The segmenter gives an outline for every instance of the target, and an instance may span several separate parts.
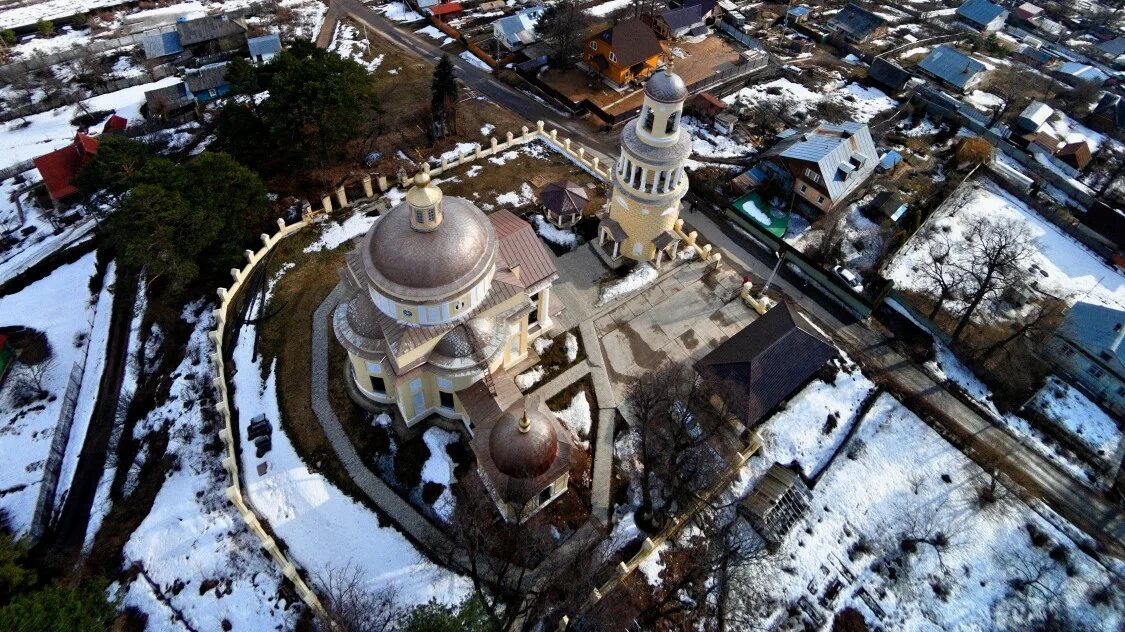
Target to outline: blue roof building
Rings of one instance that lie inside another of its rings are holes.
[[[142,40],[142,45],[146,59],[157,59],[181,53],[184,49],[181,42],[180,34],[177,31],[174,30],[145,36]]]
[[[545,9],[544,7],[532,7],[499,19],[493,23],[493,29],[494,37],[508,50],[514,51],[539,40],[535,28]]]
[[[1057,330],[1049,352],[1043,356],[1052,358],[1058,371],[1066,375],[1070,381],[1085,391],[1095,399],[1120,414],[1125,407],[1125,322],[1125,311],[1097,304],[1080,301],[1073,306]]]
[[[918,66],[922,72],[943,83],[962,92],[966,91],[980,79],[986,68],[982,63],[949,46],[940,45],[929,54]]]
[[[267,62],[281,52],[281,42],[278,33],[272,33],[265,35],[247,39],[249,55],[252,62],[259,63]]]
[[[957,20],[979,31],[986,32],[994,32],[1002,28],[1008,14],[1007,10],[987,0],[968,0],[957,9],[956,16]]]

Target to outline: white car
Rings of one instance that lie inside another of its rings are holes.
[[[859,277],[853,272],[839,265],[833,267],[833,271],[838,278],[842,280],[854,291],[861,294],[863,290],[863,284]]]

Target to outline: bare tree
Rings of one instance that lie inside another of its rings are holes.
[[[957,245],[948,233],[938,229],[933,231],[929,246],[928,255],[921,264],[913,269],[931,292],[938,296],[928,315],[931,320],[937,316],[946,302],[960,293],[965,283],[965,277],[961,270],[953,263]]]
[[[384,586],[377,589],[371,586],[371,580],[359,566],[349,561],[341,566],[330,565],[314,576],[314,583],[325,609],[325,614],[318,616],[317,625],[322,631],[337,630],[341,632],[392,632],[398,628],[398,624],[405,613],[398,603],[397,592],[392,586]]]
[[[554,51],[552,63],[561,68],[571,68],[576,62],[576,58],[582,49],[590,21],[576,0],[562,0],[546,10],[539,20],[536,29],[542,38]]]
[[[986,299],[994,298],[1003,288],[1025,282],[1027,262],[1036,251],[1036,241],[1031,235],[1027,223],[1014,218],[987,216],[970,225],[964,234],[963,255],[956,258],[954,265],[958,267],[965,277],[968,302],[952,334],[952,342],[958,343],[976,311]]]
[[[690,365],[673,363],[637,377],[630,383],[625,405],[629,407],[634,425],[632,429],[639,453],[642,501],[637,517],[643,528],[655,530],[662,524],[666,515],[689,506],[725,465],[711,447],[722,426],[731,416],[729,407],[735,399],[729,384],[707,383],[697,377]]]

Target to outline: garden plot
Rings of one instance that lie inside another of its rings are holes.
[[[1024,222],[1038,242],[1038,252],[1030,263],[1035,281],[1040,289],[1073,302],[1078,299],[1120,309],[1125,305],[1125,276],[1041,217],[1021,201],[1008,194],[998,185],[984,176],[963,185],[935,211],[925,227],[917,233],[895,257],[888,269],[887,275],[898,287],[925,294],[930,291],[916,272],[927,259],[931,241],[939,231],[949,234],[955,242],[961,239],[966,228],[974,222],[988,216],[1010,218]]]
[[[683,116],[682,123],[684,131],[692,137],[692,153],[699,157],[742,157],[751,155],[757,151],[757,147],[752,144],[741,142],[731,137],[715,133],[706,124],[691,116]]]
[[[275,367],[269,367],[264,378],[260,361],[253,358],[254,337],[246,332],[232,354],[236,368],[234,400],[244,438],[254,416],[263,414],[273,423],[272,448],[263,458],[257,458],[252,444],[244,441],[241,445],[248,499],[287,547],[294,559],[314,577],[323,576],[348,565],[360,572],[367,585],[373,589],[394,588],[402,605],[420,605],[435,599],[445,604],[457,604],[468,594],[470,587],[466,580],[426,560],[400,532],[383,524],[378,516],[347,496],[321,475],[310,471],[280,427]],[[435,479],[452,474],[452,463],[440,459],[445,449],[432,451],[440,460],[429,459],[423,472]],[[427,446],[446,443],[448,437],[435,435],[426,440]],[[265,463],[265,473],[259,473],[258,465]]]
[[[176,612],[195,630],[292,628],[299,613],[280,595],[284,579],[278,567],[262,550],[260,541],[247,530],[241,518],[224,494],[229,481],[213,443],[219,430],[211,382],[213,374],[207,356],[215,350],[207,333],[215,326],[210,304],[196,303],[184,310],[183,318],[194,327],[183,361],[172,375],[173,381],[168,399],[137,424],[133,435],[139,439],[154,431],[168,434],[167,452],[173,463],[149,513],[124,546],[124,567],[136,566],[143,572],[121,589],[123,606],[134,607],[148,615],[149,630],[183,630],[183,626],[175,617]],[[137,458],[143,462],[144,451]]]
[[[874,268],[885,249],[885,240],[879,225],[869,219],[858,210],[861,203],[853,205],[838,218],[826,217],[829,223],[836,221],[835,231],[828,225],[817,225],[801,232],[794,230],[792,219],[799,216],[791,216],[791,224],[787,233],[786,241],[805,254],[811,254],[824,247],[824,239],[830,237],[833,244],[838,246],[841,262],[850,270],[865,271]],[[795,235],[789,238],[791,231]]]
[[[294,39],[315,40],[321,28],[327,9],[327,4],[316,0],[280,0],[279,6],[286,9],[292,13],[293,18],[291,22],[285,25],[286,39]]]
[[[1079,549],[1077,544],[1012,495],[980,509],[977,492],[988,484],[988,475],[887,394],[878,399],[852,439],[813,490],[808,515],[797,523],[782,543],[774,564],[754,564],[732,578],[734,608],[757,602],[763,592],[784,605],[804,599],[830,621],[832,613],[853,606],[884,630],[1024,630],[1049,609],[1064,612],[1083,630],[1118,630],[1123,623],[1120,597],[1105,569]],[[763,470],[778,459],[768,447],[751,459],[749,470]],[[838,580],[838,595],[824,596]],[[862,596],[882,612],[875,613]],[[778,610],[775,623],[787,614]]]
[[[39,494],[46,461],[61,413],[65,393],[73,369],[85,366],[90,378],[96,381],[104,364],[104,337],[108,328],[108,314],[102,319],[96,311],[109,304],[98,296],[92,304],[88,283],[95,271],[95,254],[91,253],[72,263],[59,267],[49,276],[12,295],[0,297],[0,324],[7,326],[25,326],[45,333],[53,356],[43,364],[42,387],[49,395],[48,399],[19,406],[13,399],[24,380],[20,367],[13,367],[0,388],[0,401],[4,401],[4,412],[0,414],[0,480],[0,508],[9,514],[15,534],[24,534],[30,526]],[[76,413],[71,432],[72,437],[84,437],[89,420],[88,408],[83,416]],[[67,450],[70,474],[80,443],[73,443],[73,448]],[[91,337],[101,341],[100,347],[90,342]],[[94,393],[83,385],[83,393]]]
[[[898,102],[877,89],[864,87],[854,83],[848,83],[838,87],[826,86],[819,91],[815,91],[788,79],[784,78],[744,88],[723,100],[729,105],[751,108],[765,107],[802,120],[819,119],[815,109],[823,103],[834,103],[849,110],[849,119],[860,122],[867,122],[879,113],[898,107]]]

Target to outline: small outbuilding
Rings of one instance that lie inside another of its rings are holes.
[[[1009,12],[1004,8],[986,0],[967,0],[956,10],[956,20],[975,30],[986,33],[995,32],[1002,28]]]
[[[870,208],[879,216],[887,218],[894,222],[898,222],[909,210],[908,204],[904,202],[897,193],[889,191],[882,191],[875,197],[871,203]]]
[[[1061,161],[1080,171],[1084,169],[1090,162],[1092,158],[1089,144],[1085,140],[1081,140],[1065,144],[1056,152],[1056,157]]]
[[[579,184],[568,179],[547,184],[539,193],[539,199],[549,222],[560,228],[565,228],[573,226],[582,218],[583,212],[589,202],[589,197],[585,189]]]
[[[1038,132],[1047,123],[1054,111],[1051,107],[1044,103],[1037,101],[1033,101],[1020,113],[1015,122],[1016,126],[1025,132],[1032,133]]]
[[[912,76],[899,65],[880,57],[873,60],[868,71],[868,77],[880,87],[893,94],[901,93]]]
[[[253,63],[264,63],[281,53],[282,48],[280,39],[278,33],[272,33],[261,36],[247,39],[248,52],[250,59]]]

